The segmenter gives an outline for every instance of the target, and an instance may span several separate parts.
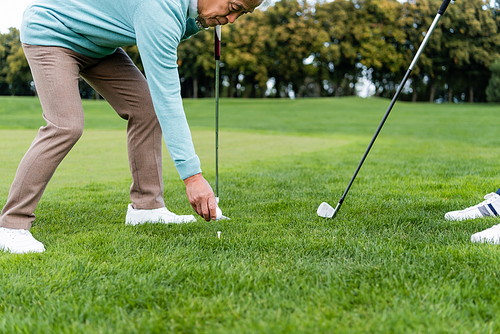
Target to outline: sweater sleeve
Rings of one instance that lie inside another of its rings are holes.
[[[137,44],[144,66],[156,114],[162,129],[164,139],[169,152],[181,179],[184,179],[201,172],[200,161],[195,152],[190,131],[184,111],[181,98],[179,76],[177,66],[177,47],[186,30],[186,17],[176,0],[162,1],[151,1],[145,0],[136,10],[134,16],[134,22]]]

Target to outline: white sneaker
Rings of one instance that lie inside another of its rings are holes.
[[[499,225],[495,225],[490,228],[474,234],[471,237],[471,242],[476,243],[486,243],[499,244],[500,242],[500,223]]]
[[[28,230],[20,229],[16,229],[4,228],[0,227],[0,249],[14,253],[21,254],[33,252],[44,252],[45,249],[42,243],[36,240]]]
[[[129,203],[126,218],[126,225],[135,225],[147,223],[162,223],[166,224],[171,223],[177,223],[175,224],[183,223],[196,222],[195,216],[191,215],[177,215],[171,212],[165,207],[157,209],[147,210],[134,209],[131,203],[130,205]]]
[[[490,216],[499,216],[500,210],[500,195],[494,192],[488,194],[484,196],[484,201],[474,206],[467,208],[463,210],[456,211],[452,211],[445,214],[445,220],[460,220],[480,218]]]

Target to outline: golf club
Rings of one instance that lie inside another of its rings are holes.
[[[221,37],[221,26],[217,25],[214,30],[215,50],[215,60],[216,64],[215,71],[215,172],[216,176],[215,185],[216,201],[219,202],[219,196],[218,185],[219,181],[218,174],[218,155],[219,133],[219,79],[220,59]]]
[[[217,205],[219,202],[219,187],[218,166],[219,154],[218,156],[219,136],[219,80],[220,60],[221,38],[221,25],[216,25],[214,34],[215,46],[215,62],[216,60],[215,83],[215,156],[216,180],[215,191]],[[216,210],[216,220],[230,219],[222,214],[221,208],[217,207]]]
[[[317,210],[318,216],[326,218],[334,218],[340,209],[341,206],[361,167],[381,130],[393,107],[408,78],[417,62],[425,47],[428,42],[431,35],[438,22],[450,3],[450,0],[444,0],[440,8],[416,54],[402,81],[399,86],[384,116],[375,133],[350,182],[335,208],[334,208],[325,202],[321,203]]]

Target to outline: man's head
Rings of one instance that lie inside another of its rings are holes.
[[[217,25],[223,25],[234,22],[237,18],[245,14],[253,12],[264,0],[198,0],[198,19],[203,26],[208,27],[213,27]]]

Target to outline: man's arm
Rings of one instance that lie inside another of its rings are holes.
[[[188,198],[195,211],[206,220],[216,217],[216,206],[215,197],[210,186],[201,174],[200,161],[195,151],[182,103],[179,78],[177,67],[177,47],[184,33],[184,25],[186,19],[174,2],[164,1],[145,1],[142,6],[147,6],[136,10],[134,21],[137,43],[146,74],[156,114],[161,127],[164,139],[172,159],[181,179],[185,181]]]

